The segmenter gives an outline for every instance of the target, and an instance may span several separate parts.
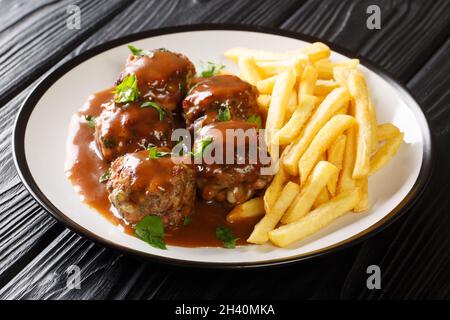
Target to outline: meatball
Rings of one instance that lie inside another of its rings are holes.
[[[271,175],[261,169],[270,167],[270,156],[261,143],[256,125],[242,121],[216,122],[202,128],[194,141],[194,159],[197,175],[197,183],[202,198],[206,200],[226,201],[230,204],[235,205],[244,202],[265,188],[272,179]],[[198,158],[199,150],[203,150],[203,157]],[[232,149],[227,151],[227,147]]]
[[[219,75],[207,78],[194,86],[183,101],[183,112],[188,130],[192,130],[195,121],[201,121],[201,125],[204,126],[220,120],[219,113],[227,109],[229,119],[236,120],[245,120],[250,116],[259,114],[257,102],[258,93],[255,87],[235,76],[231,75]]]
[[[138,103],[119,104],[112,101],[109,103],[102,105],[102,111],[100,115],[96,120],[95,133],[96,142],[104,159],[110,161],[126,153],[136,151],[142,148],[142,145],[146,145],[151,144],[160,147],[170,147],[171,143],[170,139],[174,128],[174,122],[172,114],[168,111],[161,108],[146,107],[144,108]]]
[[[110,201],[123,217],[127,221],[133,224],[137,223],[147,215],[157,215],[161,217],[165,226],[177,226],[183,223],[184,218],[192,214],[194,208],[196,187],[195,182],[195,170],[186,158],[178,157],[174,159],[170,157],[149,158],[149,152],[145,150],[134,153],[130,153],[118,158],[112,163],[107,187]]]
[[[142,99],[154,101],[161,105],[171,112],[175,111],[180,103],[190,85],[190,81],[195,73],[195,67],[188,58],[181,54],[168,51],[164,49],[159,49],[150,52],[152,54],[140,56],[130,55],[127,61],[126,66],[118,79],[117,84],[121,83],[124,78],[132,74],[136,75],[138,88]]]

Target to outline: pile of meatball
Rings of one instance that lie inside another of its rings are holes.
[[[265,189],[272,177],[260,174],[263,164],[243,161],[239,164],[211,164],[193,162],[190,153],[173,156],[150,157],[148,148],[161,155],[169,154],[177,142],[171,141],[172,132],[179,126],[189,129],[191,133],[200,128],[193,143],[194,149],[211,131],[220,132],[230,128],[239,128],[244,129],[255,127],[254,123],[248,121],[251,116],[259,115],[257,100],[258,93],[255,87],[233,75],[216,75],[206,78],[196,77],[195,67],[189,59],[181,54],[158,48],[145,54],[130,55],[116,85],[120,84],[131,75],[136,79],[139,95],[134,101],[118,102],[116,98],[102,106],[101,115],[96,119],[95,138],[99,152],[105,161],[110,162],[109,178],[106,185],[110,201],[125,220],[132,224],[137,223],[147,215],[159,215],[166,227],[176,227],[182,224],[185,218],[194,214],[196,195],[208,201],[217,201],[232,206],[242,203]],[[225,105],[228,111],[226,122],[218,116]],[[156,107],[141,107],[149,103]],[[222,143],[227,143],[225,138]]]

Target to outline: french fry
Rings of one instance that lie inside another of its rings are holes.
[[[325,186],[320,192],[315,201],[313,205],[313,207],[314,209],[318,207],[324,203],[330,200],[330,196],[327,187]]]
[[[288,104],[291,93],[295,83],[295,76],[293,72],[289,71],[281,73],[275,84],[271,98],[268,112],[267,117],[265,131],[265,136],[266,142],[269,147],[269,152],[271,149],[272,136],[276,133],[276,131],[283,126],[284,121],[286,112],[286,108]]]
[[[295,89],[293,89],[290,96],[288,104],[287,112],[285,116],[286,119],[289,119],[292,115],[293,113],[296,109],[298,105],[297,97],[297,93]]]
[[[371,160],[370,167],[370,176],[379,170],[392,159],[399,149],[403,142],[404,135],[405,134],[401,133],[396,136],[386,141],[385,144],[380,147],[374,155]]]
[[[257,103],[260,110],[263,114],[267,114],[269,108],[271,97],[270,95],[259,95],[257,99]]]
[[[346,67],[354,69],[355,68],[359,65],[359,60],[357,59],[351,59],[347,60],[338,62],[331,62],[327,60],[320,60],[314,63],[314,66],[317,70],[319,79],[321,79],[328,80],[333,78],[333,71],[335,67]]]
[[[271,242],[278,246],[283,247],[307,237],[318,231],[329,224],[333,221],[354,208],[360,199],[360,193],[358,189],[356,189],[350,192],[342,194],[323,204],[302,218],[292,223],[284,225],[270,232],[269,235]]]
[[[226,220],[231,223],[248,218],[262,216],[265,212],[264,205],[264,201],[262,197],[258,197],[249,200],[241,204],[234,207],[230,213],[226,216]]]
[[[354,114],[355,118],[358,123],[357,132],[357,138],[356,157],[353,175],[353,179],[361,179],[369,174],[370,166],[370,157],[371,151],[372,135],[375,134],[372,130],[369,108],[369,101],[368,92],[364,77],[362,73],[353,69],[348,78],[348,85],[353,101]]]
[[[347,87],[347,84],[348,78],[352,70],[352,68],[343,66],[338,66],[333,68],[333,77],[336,82],[342,87]]]
[[[323,59],[329,58],[330,56],[330,48],[326,45],[325,44],[320,42],[316,42],[302,49],[301,52],[305,53],[308,57],[310,61],[314,62]]]
[[[269,238],[268,233],[274,229],[287,209],[300,191],[299,185],[292,182],[288,182],[281,192],[279,197],[273,207],[266,214],[256,225],[252,233],[247,241],[251,243],[262,244],[267,242]]]
[[[399,135],[400,134],[400,130],[394,125],[390,123],[384,123],[386,124],[382,124],[378,125],[377,130],[377,140],[379,141],[383,141],[391,139]]]
[[[356,184],[358,189],[360,190],[360,199],[356,206],[354,207],[353,211],[356,212],[361,212],[365,211],[369,209],[368,185],[368,177],[364,177],[364,178],[357,180]]]
[[[304,65],[306,65],[307,61],[304,57],[293,57],[287,60],[271,61],[257,61],[256,63],[261,74],[265,78],[291,70],[294,71],[295,77],[301,76],[303,69]]]
[[[345,150],[346,140],[347,136],[345,134],[341,134],[337,139],[330,147],[328,150],[328,161],[332,164],[336,166],[338,170],[337,174],[330,178],[327,184],[328,190],[332,197],[336,196],[336,191],[339,174],[342,168]]]
[[[300,102],[303,96],[309,95],[313,95],[318,75],[317,76],[317,72],[315,68],[311,66],[306,66],[303,71],[302,77],[301,77],[299,85],[298,94],[298,101]]]
[[[298,135],[309,118],[315,106],[315,97],[311,96],[303,96],[300,105],[296,109],[292,115],[287,123],[277,132],[275,137],[280,145],[285,145],[291,143],[294,138]]]
[[[342,167],[338,181],[337,188],[337,195],[352,190],[356,187],[356,181],[352,178],[354,166],[356,154],[356,128],[352,128],[347,131],[346,135],[346,139],[345,150],[343,160]]]
[[[306,125],[299,137],[294,142],[288,154],[283,159],[282,163],[286,170],[293,176],[298,176],[298,163],[300,159],[317,133],[334,114],[349,101],[349,94],[347,90],[343,88],[337,88],[331,92],[317,108]]]
[[[314,138],[308,148],[302,156],[299,162],[300,185],[303,186],[312,170],[317,163],[319,159],[337,138],[342,133],[356,124],[355,118],[347,115],[336,115],[323,126]]]
[[[333,90],[339,87],[339,84],[336,82],[332,80],[317,80],[314,89],[314,95],[317,96],[322,96],[327,95]]]
[[[246,81],[255,86],[257,82],[261,80],[261,75],[260,75],[255,62],[254,58],[250,56],[241,56],[238,61],[238,66],[240,70],[241,77]]]
[[[369,95],[369,115],[371,130],[371,148],[370,153],[372,154],[377,149],[378,145],[378,137],[377,132],[378,128],[377,121],[377,117],[375,109],[372,101]]]
[[[273,88],[277,79],[278,79],[278,75],[277,74],[268,78],[258,81],[256,84],[257,89],[260,94],[272,94]]]
[[[320,161],[316,166],[301,191],[282,218],[281,223],[287,224],[295,221],[307,214],[312,207],[316,199],[325,186],[331,176],[333,176],[337,171],[337,167],[326,161]]]
[[[284,170],[282,166],[279,166],[279,170],[278,171],[275,175],[271,183],[267,189],[266,190],[263,198],[264,202],[264,207],[267,213],[271,208],[272,208],[282,189],[288,178],[288,176]]]

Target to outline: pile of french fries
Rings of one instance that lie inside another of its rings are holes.
[[[294,51],[279,53],[241,48],[234,48],[224,52],[227,58],[237,63],[241,78],[256,86],[260,94],[258,102],[261,112],[265,117],[265,138],[270,152],[276,149],[281,154],[278,171],[263,197],[255,198],[235,207],[226,218],[231,222],[250,217],[262,216],[247,241],[256,244],[263,244],[269,241],[278,246],[283,247],[308,237],[349,211],[363,212],[369,209],[368,178],[393,158],[403,142],[403,133],[391,123],[378,125],[375,109],[370,97],[364,75],[358,68],[359,60],[330,61],[330,48],[321,42]]]

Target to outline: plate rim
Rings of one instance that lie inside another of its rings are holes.
[[[431,177],[433,160],[433,144],[431,132],[428,120],[411,92],[404,83],[382,68],[365,58],[335,44],[302,33],[267,27],[229,24],[191,24],[152,29],[137,33],[124,36],[98,45],[79,54],[58,67],[40,81],[27,96],[21,106],[16,117],[12,137],[12,150],[15,167],[22,182],[30,194],[44,209],[65,226],[79,235],[86,238],[95,243],[121,253],[125,253],[143,259],[178,266],[226,269],[236,269],[266,267],[271,267],[296,263],[338,251],[357,244],[380,232],[406,213],[416,202],[421,196]],[[244,31],[262,33],[286,37],[312,43],[319,41],[327,44],[331,50],[351,58],[358,58],[363,65],[392,85],[405,101],[408,108],[412,111],[420,126],[423,142],[423,156],[420,171],[414,184],[407,194],[397,206],[376,223],[349,238],[332,245],[306,253],[289,257],[262,261],[246,262],[209,262],[170,258],[140,251],[114,242],[88,230],[67,216],[53,205],[47,198],[34,180],[26,161],[24,140],[29,118],[39,100],[52,85],[64,75],[83,62],[109,49],[135,41],[168,34],[198,31]]]

